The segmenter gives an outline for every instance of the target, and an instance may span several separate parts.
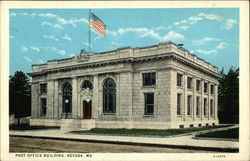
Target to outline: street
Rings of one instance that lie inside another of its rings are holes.
[[[46,139],[31,138],[17,137],[10,137],[10,152],[19,153],[19,152],[34,153],[60,153],[64,152],[73,153],[85,153],[106,152],[118,153],[129,152],[151,152],[172,153],[188,153],[203,152],[208,153],[209,151],[198,150],[180,149],[171,148],[155,147],[140,146],[128,145],[110,144],[98,143],[82,142],[74,141],[70,141]]]

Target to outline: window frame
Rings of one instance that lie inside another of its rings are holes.
[[[177,73],[177,85],[178,87],[182,87],[183,85],[183,74],[179,73]]]
[[[189,76],[187,78],[187,89],[191,89],[190,90],[194,87],[192,85],[193,79],[193,78]]]
[[[41,83],[40,86],[40,94],[47,94],[47,83]]]
[[[150,93],[144,93],[144,115],[150,116],[151,114],[151,116],[154,115],[155,110],[154,106],[154,93],[152,92],[148,92]],[[153,98],[150,98],[153,100],[153,104],[151,103],[152,104],[147,103],[148,99],[149,101],[148,96],[151,96],[149,95],[153,96]],[[148,106],[152,106],[153,112],[152,113],[148,113]]]
[[[207,94],[208,92],[208,83],[206,82],[204,82],[204,88],[203,92]],[[205,85],[206,85],[206,86],[205,87]]]
[[[46,116],[46,113],[47,113],[47,98],[40,98],[40,116]],[[45,102],[45,104],[43,104]],[[45,101],[44,100],[45,100]],[[44,101],[44,102],[43,102]]]
[[[180,116],[181,114],[181,100],[182,94],[181,93],[177,93],[177,115]]]
[[[214,114],[214,103],[213,99],[210,99],[210,115],[213,116]]]
[[[192,115],[192,95],[188,95],[187,98],[187,114],[188,116]]]
[[[155,86],[156,84],[156,72],[148,72],[146,73],[142,73],[142,75],[143,83],[142,83],[144,87],[147,86]],[[146,78],[147,74],[149,78],[149,82],[146,82]]]
[[[107,78],[104,82],[103,87],[103,113],[106,114],[115,114],[116,112],[116,85],[115,81],[111,78]],[[111,98],[112,102],[112,103],[109,102]],[[112,84],[109,83],[112,83],[113,86],[108,86]],[[109,105],[112,104],[111,106]]]
[[[89,90],[92,90],[93,89],[93,85],[91,81],[89,80],[84,80],[81,87],[82,91],[83,89],[87,90],[85,89],[89,88]],[[86,88],[83,86],[87,86],[90,85],[90,87],[87,87]]]
[[[208,113],[207,108],[208,101],[207,103],[207,98],[204,98],[203,107],[204,111],[203,109],[203,115],[206,116],[207,116],[207,111]]]
[[[210,94],[214,94],[214,88],[215,88],[213,84],[211,84],[210,87]]]
[[[196,91],[198,91],[198,92],[201,90],[201,80],[198,80],[198,79],[196,80]],[[198,82],[200,82],[198,83]],[[199,85],[198,85],[199,84]],[[198,87],[198,88],[197,88]]]
[[[196,96],[196,116],[199,116],[200,114],[200,110],[201,112],[200,107],[201,103],[200,102],[200,98],[201,100],[200,96]]]

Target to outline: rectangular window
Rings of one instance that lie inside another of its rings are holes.
[[[188,103],[187,101],[187,115],[191,115],[191,111],[192,101],[192,96],[189,95],[187,99]]]
[[[45,83],[41,84],[40,85],[40,93],[42,94],[43,93],[47,93],[47,84]]]
[[[143,73],[143,86],[151,86],[156,84],[156,74],[154,73]]]
[[[182,74],[177,73],[177,86],[182,87]]]
[[[204,82],[204,93],[208,93],[208,83]]]
[[[211,85],[210,88],[210,94],[214,94],[214,85]]]
[[[46,116],[46,109],[47,103],[46,98],[42,98],[40,99],[41,111],[40,112],[41,116]]]
[[[197,96],[196,99],[196,115],[200,115],[200,97]]]
[[[192,79],[193,78],[189,77],[187,79],[187,87],[188,89],[192,89]]]
[[[196,80],[196,91],[200,91],[200,80]]]
[[[177,115],[181,115],[181,94],[177,94]]]
[[[206,117],[207,113],[207,98],[204,98],[204,114]]]
[[[144,94],[145,104],[145,115],[153,115],[154,113],[154,93],[146,93]]]
[[[210,115],[214,115],[214,110],[213,107],[214,109],[213,103],[213,99],[211,99],[210,102]]]

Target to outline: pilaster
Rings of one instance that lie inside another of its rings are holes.
[[[78,84],[77,81],[77,77],[73,77],[72,82],[72,118],[77,118],[77,110],[78,112],[77,107],[78,109],[77,102],[77,94],[78,96],[77,89]]]
[[[98,75],[94,75],[93,82],[93,95],[92,99],[93,97],[92,104],[92,118],[98,118],[98,111],[99,105],[98,107],[99,97],[98,90],[99,84]]]
[[[47,107],[46,118],[53,118],[54,104],[54,82],[53,80],[49,80],[48,82],[47,80]]]

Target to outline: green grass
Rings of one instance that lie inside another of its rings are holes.
[[[140,135],[159,136],[167,136],[181,134],[189,133],[199,131],[208,130],[222,127],[226,127],[224,126],[209,126],[205,127],[194,128],[176,129],[172,129],[160,130],[142,129],[103,129],[97,128],[86,131],[73,131],[70,133],[81,134],[103,134],[122,135]]]
[[[28,124],[22,124],[18,125],[14,124],[13,125],[9,125],[9,129],[12,130],[32,130],[47,129],[60,129],[60,127],[56,126],[48,126],[50,127],[46,126],[31,126]]]
[[[232,129],[226,130],[214,132],[204,134],[196,135],[196,137],[201,137],[216,138],[224,138],[239,139],[239,128],[236,128]]]

